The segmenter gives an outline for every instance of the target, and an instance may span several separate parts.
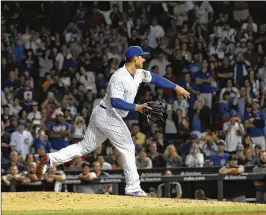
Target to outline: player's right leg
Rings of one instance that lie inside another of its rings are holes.
[[[94,121],[96,117],[97,113],[95,113],[95,109],[92,113],[91,117],[90,122],[86,130],[83,140],[79,143],[70,145],[58,151],[53,153],[45,154],[41,159],[37,167],[36,173],[37,177],[41,178],[50,166],[57,166],[71,160],[75,157],[78,156],[82,156],[91,152],[95,150],[99,144],[100,144],[106,140],[106,136],[96,127]]]

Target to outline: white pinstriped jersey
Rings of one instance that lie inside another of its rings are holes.
[[[108,84],[106,94],[104,98],[101,102],[100,104],[107,108],[107,109],[112,110],[121,117],[126,117],[128,113],[129,112],[124,110],[113,108],[111,104],[111,98],[119,98],[127,102],[132,103],[134,102],[140,83],[145,82],[151,82],[152,77],[151,76],[150,72],[142,69],[137,69],[136,72],[133,77],[129,72],[124,65],[124,66],[117,70],[112,76]]]

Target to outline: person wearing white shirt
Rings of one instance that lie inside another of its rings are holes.
[[[38,111],[38,104],[39,103],[35,102],[33,104],[33,110],[30,114],[29,112],[27,119],[31,122],[36,125],[36,124],[40,124],[41,123],[42,115],[41,117],[41,113],[42,112]]]
[[[173,111],[169,109],[167,111],[167,118],[165,124],[165,133],[168,134],[175,134],[177,133],[177,129],[175,123],[173,119]]]
[[[264,59],[264,63],[263,67],[259,68],[258,71],[258,77],[261,82],[261,87],[262,93],[266,93],[266,56]]]
[[[233,84],[231,79],[230,79],[228,80],[227,81],[227,87],[223,88],[222,89],[220,93],[219,100],[222,101],[223,99],[223,97],[225,92],[229,92],[230,94],[230,98],[233,99],[237,96],[237,97],[241,97],[240,96],[238,92],[238,89],[235,87],[233,87]]]
[[[256,23],[253,22],[253,19],[250,15],[248,18],[248,22],[247,23],[243,23],[242,27],[241,28],[245,30],[247,30],[248,26],[251,25],[253,29],[253,32],[257,33],[258,28]]]
[[[179,108],[182,112],[183,117],[186,117],[187,115],[187,113],[189,105],[187,101],[180,96],[177,96],[177,100],[175,100],[173,106],[173,110],[176,112]]]
[[[232,119],[228,122],[224,123],[223,128],[224,131],[226,135],[225,142],[226,142],[225,147],[225,151],[231,153],[236,151],[237,150],[237,146],[242,143],[242,137],[245,133],[245,131],[243,125],[239,122],[241,122],[237,112],[236,110],[231,110],[230,114],[231,118]]]
[[[18,98],[15,98],[13,104],[9,105],[10,109],[9,114],[12,115],[18,115],[18,113],[22,110],[22,106],[21,108],[19,100]]]
[[[191,147],[190,152],[186,157],[185,164],[188,167],[203,167],[204,162],[204,158],[202,153],[200,153],[199,145],[197,143],[193,143]]]
[[[81,67],[80,70],[81,74],[80,76],[78,75],[76,76],[80,83],[84,85],[85,86],[87,90],[90,90],[94,93],[92,94],[97,94],[97,92],[95,80],[95,76],[93,72],[91,71],[86,71],[84,67]]]
[[[30,148],[33,142],[33,138],[30,132],[25,130],[24,124],[21,121],[18,126],[18,130],[12,133],[11,136],[10,144],[12,148],[22,155],[23,159],[25,159],[27,154],[30,152]]]
[[[150,71],[152,70],[153,66],[158,66],[159,70],[159,74],[160,76],[164,76],[166,73],[166,66],[170,64],[171,63],[167,60],[162,52],[158,53],[158,54],[155,59],[151,60],[149,64],[148,69]]]
[[[117,47],[113,46],[112,48],[111,46],[111,51],[107,51],[107,54],[106,52],[108,59],[109,60],[113,58],[116,58],[118,62],[119,65],[121,61],[122,60],[120,54],[119,56]]]
[[[153,19],[152,24],[151,26],[150,24],[150,29],[149,29],[150,31],[148,36],[149,42],[149,47],[150,47],[154,49],[158,46],[156,39],[159,37],[163,37],[165,34],[165,32],[161,25],[158,24],[156,19]]]
[[[175,5],[173,9],[173,12],[176,17],[177,21],[177,26],[182,26],[184,21],[188,21],[188,8],[186,4],[184,3],[186,2],[178,2],[176,3],[175,4]]]
[[[112,170],[112,167],[110,163],[106,162],[105,161],[103,156],[99,156],[98,155],[97,160],[100,164],[101,166],[101,170]]]
[[[212,7],[209,3],[208,1],[204,1],[202,2],[198,2],[195,4],[196,18],[199,19],[199,23],[202,24],[208,24],[211,20],[212,22],[212,17],[214,12]],[[211,16],[210,21],[209,18],[209,13]]]

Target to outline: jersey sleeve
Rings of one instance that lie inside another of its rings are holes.
[[[151,73],[149,71],[143,70],[142,71],[142,82],[151,82],[152,78]]]
[[[110,97],[113,98],[117,98],[124,99],[124,86],[122,82],[117,82],[119,83],[114,83],[110,85]]]

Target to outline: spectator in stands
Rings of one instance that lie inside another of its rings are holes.
[[[108,194],[112,193],[112,185],[108,184],[96,184],[98,185],[94,185],[95,191],[95,193],[102,194]],[[101,166],[99,162],[97,161],[92,165],[94,165],[94,169],[96,176],[96,177],[105,178],[111,176],[108,173],[104,172],[101,170]]]
[[[182,188],[179,182],[170,182],[170,198],[175,198],[180,199],[182,196]],[[164,186],[165,188],[165,183],[161,184],[160,184],[157,189],[157,196],[160,197],[167,197],[167,194],[163,191],[165,191]],[[165,170],[164,175],[167,176],[173,176],[171,171],[169,170]]]
[[[21,178],[21,174],[20,174],[18,169],[17,166],[11,166],[10,169],[10,174],[9,174],[2,176],[2,180],[4,183],[5,184],[9,186],[16,186],[17,182],[18,184]],[[15,191],[15,189],[13,188],[11,188],[10,191]]]
[[[222,90],[220,94],[220,101],[222,97],[221,93],[222,94],[223,89],[229,89],[229,91],[234,90],[238,90],[234,88],[232,84],[232,81],[228,83],[228,81],[233,79],[233,74],[234,72],[232,66],[230,66],[230,62],[228,56],[225,56],[223,60],[223,62],[222,66],[217,68],[216,71],[219,85]]]
[[[181,110],[182,112],[182,116],[185,117],[187,116],[187,114],[189,106],[188,102],[180,96],[177,95],[177,99],[174,101],[173,108],[174,111],[177,112],[177,110]]]
[[[157,146],[155,142],[151,142],[153,143],[149,144],[149,148],[148,157],[151,159],[153,168],[156,168],[161,167],[161,168],[165,167],[167,162],[166,161],[163,155],[157,151]]]
[[[199,189],[195,191],[195,199],[198,200],[208,200],[210,199],[206,197],[204,190],[200,189]]]
[[[256,188],[256,203],[259,203],[266,204],[266,185],[265,181],[261,180],[257,180],[253,182]],[[253,173],[260,174],[266,174],[266,153],[265,151],[261,151],[259,155],[259,164],[253,168]]]
[[[98,163],[99,162],[101,166],[101,170],[111,170],[112,168],[111,163],[110,165],[107,161],[106,163],[103,156],[98,156],[97,159]]]
[[[253,148],[246,148],[244,151],[244,158],[245,156],[244,166],[252,166],[256,165],[257,161],[257,156],[253,155]]]
[[[200,151],[203,153],[205,159],[209,159],[212,153],[214,153],[218,151],[217,145],[215,141],[215,140],[212,135],[206,134],[205,137],[202,138],[199,144]]]
[[[150,25],[149,33],[148,37],[149,41],[149,47],[153,48],[154,49],[158,46],[157,39],[164,36],[165,34],[165,32],[162,26],[158,24],[158,21],[155,17],[152,21],[152,25]]]
[[[167,154],[166,159],[165,157],[167,163],[166,166],[168,168],[174,168],[181,167],[183,163],[182,164],[182,159],[178,154],[176,150],[176,147],[173,145],[169,145],[166,150],[167,150]]]
[[[12,71],[9,71],[9,78],[5,80],[4,79],[3,87],[4,89],[7,88],[11,90],[17,90],[20,86],[20,81],[19,81],[17,76],[14,70],[10,70]]]
[[[260,83],[258,79],[256,77],[254,70],[250,70],[249,73],[249,79],[252,90],[256,97],[258,98],[260,94]]]
[[[96,161],[97,157],[101,155],[102,155],[103,151],[102,153],[103,149],[103,144],[100,144],[96,149],[95,151],[91,153],[86,156],[86,160],[90,163],[94,163],[92,162]]]
[[[117,158],[120,154],[120,153],[117,149],[117,147],[116,149],[113,145],[112,148],[112,153],[105,157],[105,161],[111,164],[112,165],[116,163],[117,162]]]
[[[69,142],[68,137],[71,131],[71,125],[64,120],[64,113],[61,111],[59,111],[55,113],[56,117],[55,121],[50,124],[49,129],[49,136],[51,144],[52,149],[50,150],[55,151],[62,149],[69,145]]]
[[[53,190],[56,192],[61,192],[62,190],[62,183],[66,178],[66,177],[65,173],[61,170],[57,170],[57,168],[55,167],[50,167],[48,171],[44,176],[44,178],[45,182],[49,185],[53,185]]]
[[[20,153],[22,155],[23,159],[25,159],[27,154],[30,152],[30,148],[32,144],[33,140],[32,134],[29,131],[25,130],[25,125],[23,122],[19,122],[18,129],[18,130],[12,133],[11,136],[10,144],[12,148],[13,149]]]
[[[247,129],[247,134],[249,134],[254,144],[256,145],[260,144],[263,150],[265,150],[265,136],[264,132],[265,122],[265,115],[263,111],[261,110],[259,102],[257,99],[254,99],[253,101],[252,108],[252,112],[246,114],[245,119],[245,125]]]
[[[242,53],[238,53],[236,61],[233,63],[234,69],[234,84],[235,84],[237,88],[241,87],[242,83],[244,79],[244,77],[248,75],[248,71],[247,70],[250,64],[244,58]]]
[[[72,138],[82,138],[84,136],[86,128],[86,126],[84,118],[81,116],[77,116],[74,121],[72,131]]]
[[[183,87],[188,91],[190,92],[190,97],[187,101],[189,105],[188,109],[189,108],[193,108],[193,105],[195,101],[196,100],[198,95],[200,95],[199,89],[197,85],[196,85],[193,80],[192,82],[191,74],[189,73],[185,73],[184,76],[184,80],[181,80],[179,84],[179,85]]]
[[[75,157],[73,160],[73,163],[72,164],[69,168],[70,171],[82,171],[82,166],[84,162],[81,156],[77,156],[79,157]]]
[[[255,163],[253,164],[257,165],[259,164],[260,151],[261,153],[262,149],[261,145],[255,145],[254,150],[254,155],[255,159],[254,157],[255,162],[254,160]]]
[[[122,156],[120,155],[119,154],[116,158],[116,162],[112,165],[112,169],[115,170],[122,170],[123,168]]]
[[[12,104],[8,107],[10,107],[10,113],[11,115],[15,115],[15,116],[19,114],[19,113],[22,109],[21,104],[20,106],[20,102],[18,97],[15,97],[14,100],[13,104]]]
[[[193,143],[191,147],[190,152],[186,157],[185,164],[188,167],[203,167],[204,161],[204,157],[202,153],[200,153],[199,145],[197,143]]]
[[[224,95],[226,91],[227,92],[229,93],[229,98],[234,99],[237,95],[238,97],[238,91],[236,87],[233,87],[233,84],[232,79],[228,79],[226,83],[226,87],[222,88],[222,89],[220,93],[220,101],[224,99]]]
[[[37,162],[36,161],[35,157],[33,153],[29,153],[28,155],[27,153],[24,163],[28,169],[29,165],[33,162]]]
[[[23,175],[22,175],[21,179],[21,183],[24,184],[28,184],[32,182],[35,182],[41,180],[37,177],[36,172],[37,164],[35,162],[31,162],[28,166],[27,172]]]
[[[225,141],[221,140],[219,140],[218,145],[218,150],[217,152],[213,152],[210,157],[210,160],[213,164],[213,166],[224,166],[229,155],[223,151],[225,151]]]
[[[254,148],[254,146],[252,145],[254,145],[252,141],[250,136],[246,134],[243,139],[243,142],[242,143],[245,149],[250,148]]]
[[[167,74],[163,77],[173,82],[174,84],[176,81],[176,77],[173,73],[173,69],[171,65],[172,64],[168,65],[167,65],[165,69],[166,73]],[[174,96],[174,92],[173,90],[165,89],[164,88],[164,93],[167,97],[169,102],[170,102],[174,99],[173,94]],[[163,39],[164,38],[160,39],[163,40]]]
[[[224,123],[223,128],[224,133],[225,131],[226,136],[225,140],[226,144],[225,147],[225,151],[228,153],[235,153],[237,149],[237,146],[242,143],[242,135],[243,137],[245,133],[243,125],[241,124],[241,120],[238,115],[238,113],[234,110],[233,109],[230,113],[230,116],[231,118],[229,122]]]
[[[203,128],[203,122],[201,112],[203,108],[203,104],[200,100],[196,100],[193,105],[193,112],[195,112],[191,114],[190,118],[192,122],[191,123],[191,129],[192,133],[198,135],[196,136],[200,137],[202,136]]]
[[[42,119],[41,113],[42,112],[38,111],[38,104],[39,103],[36,102],[32,103],[33,109],[33,111],[28,114],[27,118],[29,121],[30,122],[34,125],[39,125],[41,122],[41,117]]]
[[[10,161],[8,165],[8,167],[15,166],[17,166],[19,171],[20,172],[24,170],[25,170],[25,166],[24,164],[20,162],[19,157],[19,155],[17,151],[12,151],[10,154]]]
[[[10,139],[10,135],[9,133],[5,131],[5,125],[3,121],[1,121],[1,148],[2,156],[7,159],[9,158],[11,150]]]
[[[38,138],[35,138],[33,142],[32,147],[34,149],[34,153],[37,153],[38,149],[38,148],[43,147],[45,151],[45,153],[50,153],[51,149],[51,144],[49,140],[48,141],[48,136],[46,135],[45,130],[41,129],[38,132]]]
[[[150,187],[149,190],[149,194],[150,194],[152,198],[158,197],[157,194],[156,189],[152,187]]]
[[[164,76],[166,73],[165,69],[167,68],[165,67],[171,63],[166,59],[165,55],[161,52],[159,52],[156,56],[156,58],[150,61],[148,68],[149,71],[151,71],[151,68],[154,66],[158,66],[159,70],[159,75]]]
[[[210,108],[212,107],[213,89],[212,85],[211,84],[213,80],[212,72],[208,67],[208,62],[207,60],[203,60],[202,63],[202,69],[198,72],[195,74],[196,84],[198,85],[200,93],[199,98],[204,105],[209,107]]]
[[[224,94],[223,92],[223,97],[221,101],[220,99],[219,106],[219,113],[221,120],[222,124],[224,122],[228,122],[230,119],[230,112],[232,107],[232,103],[230,99],[230,94],[229,92],[225,92]]]
[[[159,153],[163,153],[165,148],[166,144],[163,133],[160,131],[158,129],[155,133],[155,142],[157,146],[157,150]]]
[[[136,165],[138,169],[151,169],[152,167],[152,160],[148,157],[147,156],[147,152],[146,154],[145,150],[142,149],[139,154],[140,155],[136,157]]]
[[[93,185],[88,185],[87,182],[91,181],[95,178],[97,177],[95,173],[96,172],[90,172],[90,165],[88,163],[84,162],[82,165],[82,172],[79,176],[79,177],[81,181],[81,185],[78,186],[78,192],[83,193],[88,193],[92,194],[95,193],[95,189],[94,189]]]
[[[232,184],[227,183],[226,185],[225,192],[226,199],[229,201],[238,202],[244,202],[246,201],[245,196],[245,191],[243,190],[243,186],[240,185],[242,184],[238,182],[238,185],[234,184],[230,182]],[[243,173],[244,173],[244,166],[240,165],[238,165],[238,161],[236,156],[234,155],[230,155],[227,160],[227,161],[226,165],[221,168],[220,167],[219,174],[222,175],[239,175]]]
[[[10,109],[9,104],[8,106],[7,104],[3,106],[3,113],[1,114],[1,118],[4,123],[5,123],[5,124],[7,128],[10,124],[9,119],[10,119],[12,115],[10,113]]]
[[[141,145],[145,143],[146,135],[144,133],[140,132],[140,128],[139,125],[134,123],[132,126],[132,136],[133,134],[136,138],[136,144],[141,144]]]
[[[247,94],[247,91],[245,87],[241,87],[239,91],[240,97],[236,100],[237,102],[238,112],[241,118],[241,120],[244,120],[245,116],[246,108],[252,107],[250,105],[252,102],[252,98],[248,92]]]

